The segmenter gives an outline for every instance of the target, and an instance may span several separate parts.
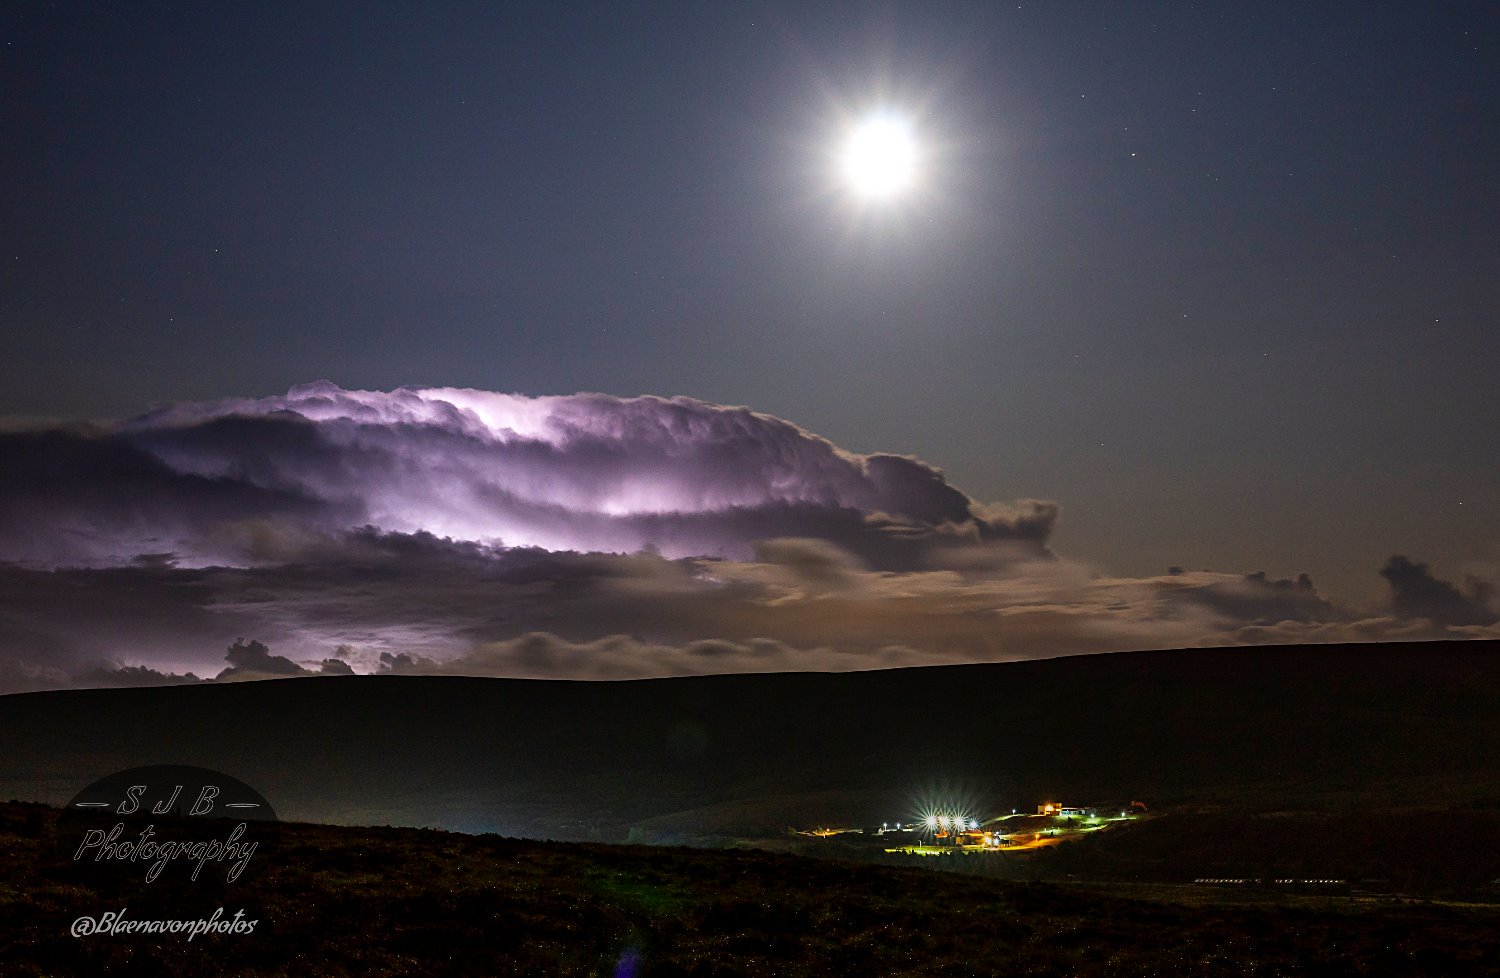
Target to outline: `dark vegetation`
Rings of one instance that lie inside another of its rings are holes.
[[[1418,894],[1435,894],[1461,899],[1500,899],[1500,861],[1490,840],[1500,837],[1500,812],[1373,812],[1362,814],[1204,812],[1178,811],[1157,818],[1042,852],[1037,877],[1135,881],[1183,881],[1201,877],[1300,878],[1348,880],[1350,887]]]
[[[57,812],[39,805],[0,805],[0,963],[6,976],[97,975],[421,975],[425,976],[552,975],[660,976],[671,975],[951,975],[1120,976],[1144,974],[1278,976],[1494,974],[1500,967],[1500,912],[1493,908],[1373,904],[1324,898],[1293,907],[1127,899],[1043,883],[1012,883],[910,869],[852,865],[762,852],[552,843],[405,829],[368,829],[286,824],[255,827],[273,845],[245,877],[233,884],[164,898],[125,874],[81,875],[55,856],[61,840]],[[262,921],[251,935],[71,937],[67,925],[76,916],[128,904],[134,919],[197,916],[222,905]]]

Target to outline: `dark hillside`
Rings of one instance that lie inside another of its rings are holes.
[[[167,688],[46,692],[0,697],[0,796],[62,803],[95,776],[143,763],[188,763],[231,773],[262,791],[286,818],[352,823],[428,825],[533,836],[622,839],[631,825],[695,810],[733,814],[729,825],[700,825],[703,832],[778,832],[795,816],[876,822],[909,814],[925,794],[961,792],[976,806],[1027,807],[1044,798],[1231,805],[1242,809],[1500,808],[1500,651],[1493,642],[1188,650],[1100,655],[1002,664],[838,674],[749,675],[612,683],[582,683],[450,678],[342,677]]]
[[[0,961],[8,978],[63,975],[244,976],[529,975],[702,976],[920,976],[1021,975],[1084,978],[1151,975],[1295,978],[1343,975],[1493,975],[1500,964],[1495,907],[1365,904],[1341,899],[1240,906],[1230,894],[1193,905],[1125,899],[1043,884],[1015,884],[909,869],[857,866],[760,852],[552,843],[412,830],[272,824],[256,828],[270,848],[244,877],[218,894],[167,899],[128,873],[84,878],[42,854],[55,846],[56,813],[36,806],[0,805]],[[139,933],[71,936],[73,920],[128,906],[132,922],[201,918],[220,906],[255,923],[254,932],[197,936]]]

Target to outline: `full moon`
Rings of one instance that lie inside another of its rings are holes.
[[[868,116],[853,126],[846,139],[840,161],[843,176],[853,190],[864,197],[883,198],[895,195],[909,187],[916,177],[918,158],[917,146],[909,122],[888,112]]]

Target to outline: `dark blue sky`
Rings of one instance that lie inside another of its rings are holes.
[[[1494,3],[548,4],[17,4],[0,8],[0,231],[1,415],[130,415],[157,401],[266,394],[324,376],[346,387],[450,385],[529,393],[686,394],[778,414],[852,449],[917,453],[977,498],[1057,498],[1065,508],[1057,548],[1125,574],[1181,566],[1310,574],[1327,590],[1356,597],[1382,584],[1374,572],[1391,552],[1408,552],[1455,576],[1471,561],[1500,562],[1500,396],[1500,10]],[[858,209],[829,182],[827,157],[850,113],[886,103],[910,111],[929,156],[924,191],[877,211]]]

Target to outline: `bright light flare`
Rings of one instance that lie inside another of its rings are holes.
[[[853,189],[862,196],[873,198],[887,198],[907,189],[916,179],[919,155],[915,138],[910,125],[905,119],[886,113],[870,115],[856,124],[848,135],[840,161],[843,175]]]

